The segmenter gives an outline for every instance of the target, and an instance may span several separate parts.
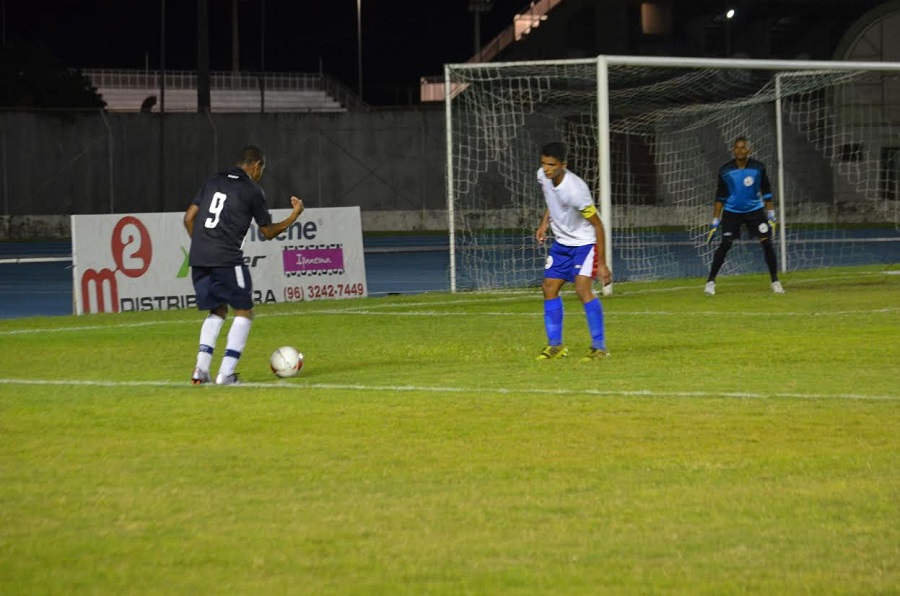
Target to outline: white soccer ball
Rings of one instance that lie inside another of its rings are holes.
[[[270,366],[273,373],[280,378],[285,378],[292,377],[298,374],[302,368],[304,359],[302,353],[293,347],[289,346],[283,346],[274,351],[270,357]]]

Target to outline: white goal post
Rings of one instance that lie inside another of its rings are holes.
[[[749,140],[754,157],[766,163],[779,217],[778,240],[780,267],[785,270],[886,262],[895,259],[900,240],[900,63],[706,59],[618,56],[602,56],[591,59],[445,65],[446,171],[451,290],[524,287],[541,283],[545,248],[532,239],[545,206],[535,179],[542,144],[561,140],[569,146],[569,168],[586,180],[594,193],[606,231],[608,263],[616,281],[704,276],[717,243],[704,243],[712,213],[718,168],[731,158],[731,142],[741,135]],[[737,242],[721,273],[733,274],[765,271],[757,243]]]

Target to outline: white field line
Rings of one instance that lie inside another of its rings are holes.
[[[350,309],[338,309],[257,314],[255,318],[326,316],[345,316],[349,315],[375,317],[506,317],[543,318],[543,312],[520,313],[502,312],[483,312],[479,313],[463,312],[417,311],[387,312],[366,309],[352,308]],[[23,335],[96,331],[119,329],[130,329],[174,325],[198,325],[203,321],[199,318],[159,321],[149,321],[136,323],[19,329],[0,331],[0,337]],[[768,317],[830,317],[861,316],[900,313],[900,307],[875,309],[811,312],[785,311],[764,313]],[[654,316],[663,317],[722,317],[722,311],[615,311],[607,308],[604,315],[609,318]],[[760,317],[761,311],[729,311],[727,316]],[[583,313],[579,310],[569,308],[563,316],[570,317],[582,317]],[[405,308],[411,305],[397,305]]]
[[[388,316],[403,316],[416,317],[420,316],[459,317],[495,316],[500,317],[543,317],[543,312],[523,313],[497,312],[466,313],[458,312],[425,311],[407,312],[381,312],[362,310],[335,310],[288,314],[282,313],[272,314],[267,316],[277,317],[288,316],[303,316],[312,314],[343,315]],[[863,310],[808,312],[784,311],[780,312],[767,312],[764,316],[771,317],[775,316],[798,317],[805,316],[810,317],[831,316],[866,315],[900,312],[900,307]],[[723,316],[723,311],[696,311],[692,312],[678,311],[613,311],[605,308],[605,316],[702,316]],[[731,316],[750,316],[757,317],[761,315],[760,311],[730,311],[724,314]],[[573,313],[570,307],[564,315],[583,317],[583,313],[579,310]]]
[[[900,400],[900,395],[872,395],[837,393],[833,394],[782,392],[767,393],[749,392],[622,390],[523,388],[420,386],[405,385],[391,386],[352,384],[331,384],[278,381],[265,383],[257,382],[246,382],[237,386],[221,387],[211,386],[193,387],[184,381],[100,381],[76,380],[4,379],[0,378],[0,385],[118,388],[180,388],[192,391],[204,391],[211,390],[228,392],[247,388],[252,389],[289,390],[310,391],[308,390],[403,393],[416,392],[440,394],[495,395],[499,396],[528,394],[536,395],[612,397],[693,398],[776,399],[780,398],[795,399],[823,399],[881,401]]]
[[[888,274],[900,274],[900,270],[885,270],[881,271],[875,271],[855,272],[846,274],[821,276],[797,279],[789,278],[787,282],[783,277],[781,278],[788,288],[792,286],[831,281],[838,281],[845,282],[852,277],[870,277]],[[624,282],[614,285],[616,295],[625,296],[662,293],[677,291],[696,291],[703,288],[706,282],[705,278],[695,284],[653,289],[627,289],[630,285]],[[768,281],[753,281],[736,277],[721,276],[717,281],[721,284],[730,287],[751,287],[764,288],[768,286]],[[627,286],[625,290],[621,290],[623,285]]]
[[[696,292],[703,289],[706,278],[698,280],[696,284],[674,286],[662,288],[638,288],[645,282],[625,282],[614,284],[614,294],[620,296],[628,296],[686,291]],[[854,272],[837,275],[827,275],[801,279],[790,279],[788,287],[828,281],[840,281],[845,282],[852,277],[871,277],[886,274],[900,274],[900,270]],[[497,300],[501,296],[514,296],[540,297],[541,291],[538,286],[530,290],[519,289],[507,290],[492,290],[472,292],[468,296],[484,296],[484,298],[466,300],[473,302]],[[736,277],[722,276],[719,281],[726,279],[728,287],[759,287],[764,288],[768,286],[768,281],[752,281]],[[433,302],[424,304],[440,304]],[[406,303],[411,305],[416,303]]]
[[[355,303],[339,309],[331,302],[327,308],[273,313],[255,313],[257,318],[323,315],[408,316],[462,316],[543,317],[543,312],[525,313],[491,312],[477,313],[450,313],[429,311],[384,313],[378,311],[390,309],[407,309],[423,306],[431,308],[442,306],[454,306],[485,303],[533,301],[541,297],[539,289],[533,291],[517,290],[502,290],[470,293],[462,297],[438,301],[396,302],[379,302],[374,298],[362,307]],[[104,325],[89,325],[0,331],[0,337],[33,334],[90,331],[94,330],[139,328],[165,325],[198,324],[200,313],[191,310],[191,318]],[[707,311],[686,312],[682,311],[614,311],[607,306],[605,316],[720,316],[721,312]],[[898,307],[871,310],[823,312],[810,313],[794,312],[767,313],[767,316],[799,317],[866,315],[898,312]],[[858,277],[878,275],[883,272],[861,272],[848,275],[828,276],[792,281],[790,285],[833,280],[846,281],[848,277]],[[624,291],[618,295],[636,295],[687,290],[697,292],[702,284],[667,288]],[[733,316],[760,316],[760,311],[727,313]],[[743,280],[733,279],[736,286],[752,284]],[[568,316],[583,316],[581,312],[573,313],[569,308]]]

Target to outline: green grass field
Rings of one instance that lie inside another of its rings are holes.
[[[189,386],[202,314],[192,311],[3,320],[0,325],[0,591],[4,594],[897,594],[900,590],[900,267],[801,271],[784,276],[785,296],[772,295],[763,276],[720,277],[715,298],[703,295],[703,279],[619,284],[604,302],[610,359],[580,363],[589,343],[583,312],[570,288],[565,295],[565,337],[574,357],[546,363],[533,360],[545,343],[540,291],[402,296],[260,307],[240,368],[243,387]],[[300,376],[278,381],[267,369],[268,353],[282,344],[296,345],[307,357]]]

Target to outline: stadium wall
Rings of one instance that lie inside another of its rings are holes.
[[[183,211],[204,180],[214,172],[234,164],[241,147],[251,142],[262,147],[267,153],[267,170],[262,182],[272,208],[287,207],[292,193],[302,198],[308,207],[362,206],[372,211],[437,209],[444,205],[444,118],[442,109],[307,114],[289,113],[261,114],[184,114],[102,113],[0,113],[0,215],[27,216]]]
[[[302,198],[307,207],[361,207],[363,232],[442,231],[447,227],[445,184],[445,125],[443,109],[434,108],[319,114],[171,114],[160,118],[158,114],[86,113],[0,113],[0,240],[69,238],[68,215],[183,211],[203,181],[213,172],[233,164],[241,146],[256,142],[267,151],[267,170],[262,182],[272,209],[287,207],[291,193]],[[849,204],[840,200],[840,189],[814,187],[828,177],[820,175],[804,182],[810,195],[801,212],[791,214],[790,222],[827,223],[840,208],[842,223],[884,222],[883,214],[871,213],[872,203]],[[489,169],[480,174],[478,183],[489,189],[493,202],[479,217],[493,225],[513,229],[523,225],[515,210],[507,209],[511,199],[500,174]],[[651,226],[672,224],[672,211],[665,194],[659,189],[656,204],[634,205],[614,215],[614,221],[636,221]],[[794,156],[809,153],[801,139],[789,135],[786,150]],[[712,199],[713,187],[703,191]],[[723,147],[722,161],[730,157]],[[811,163],[821,158],[809,154]],[[542,200],[535,188],[535,202]]]
[[[852,207],[845,203],[833,204],[807,202],[791,213],[790,224],[829,224],[838,219],[845,224],[884,224],[884,210],[894,213],[900,212],[900,202],[883,203],[876,211],[876,205],[870,202],[855,202]],[[396,232],[446,232],[448,223],[446,210],[369,210],[361,212],[361,225],[363,233]],[[0,215],[0,241],[55,240],[67,239],[71,237],[69,217],[61,215],[36,215],[18,216]],[[633,206],[614,213],[614,225],[625,227],[666,227],[672,225],[672,208],[668,206]],[[501,229],[515,229],[528,228],[530,222],[523,222],[512,210],[464,211],[461,215],[471,222],[477,219],[485,226]],[[704,208],[702,213],[694,214],[696,218],[710,215]],[[539,222],[533,222],[535,228]]]

